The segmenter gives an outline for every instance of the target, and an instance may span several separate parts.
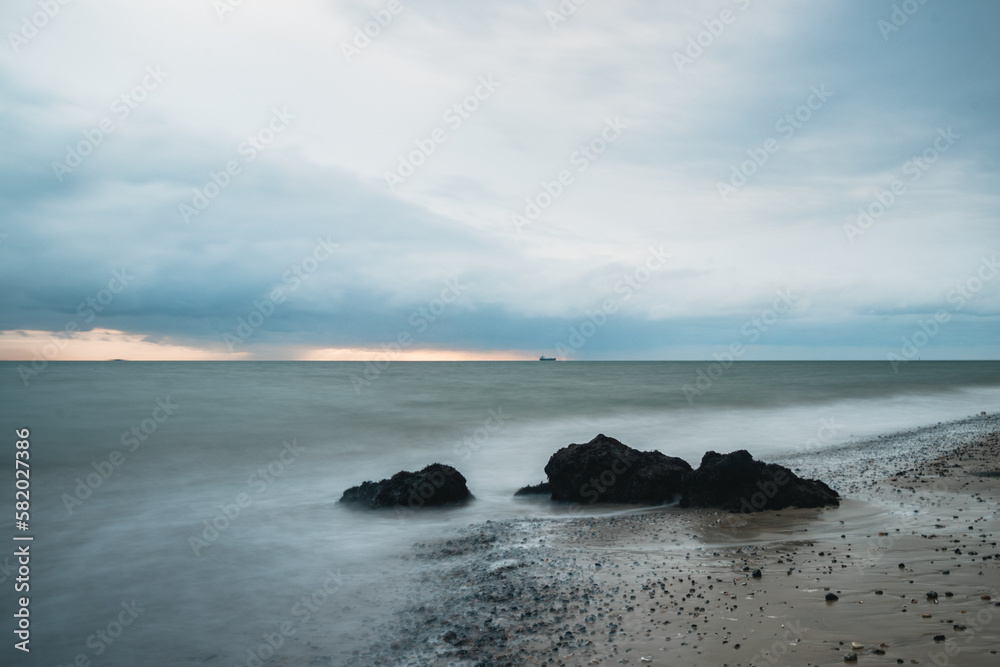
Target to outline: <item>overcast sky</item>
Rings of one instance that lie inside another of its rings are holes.
[[[0,55],[0,285],[0,359],[165,358],[353,359],[374,357],[385,344],[407,359],[536,358],[541,353],[579,359],[707,359],[736,347],[742,359],[881,359],[905,352],[927,359],[1000,358],[1000,281],[995,264],[1000,236],[1000,39],[1000,2],[723,0],[676,2],[606,0],[506,2],[257,0],[13,0],[2,4]]]

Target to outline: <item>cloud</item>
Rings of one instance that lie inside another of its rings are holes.
[[[668,249],[672,259],[576,355],[581,358],[705,357],[787,288],[809,299],[765,353],[782,358],[779,348],[878,358],[921,318],[954,308],[947,296],[997,248],[997,46],[986,27],[997,9],[989,3],[923,7],[886,40],[877,22],[891,15],[893,3],[761,3],[708,0],[676,7],[645,2],[587,3],[553,29],[545,14],[559,3],[525,1],[485,7],[409,2],[349,63],[340,48],[372,19],[377,3],[303,1],[286,7],[247,3],[221,18],[207,4],[162,2],[68,5],[23,48],[0,55],[5,151],[0,158],[0,195],[6,212],[0,224],[0,280],[5,286],[0,331],[112,330],[201,350],[217,350],[278,289],[284,297],[239,346],[239,354],[288,358],[325,354],[317,350],[370,350],[412,328],[411,319],[457,280],[463,290],[423,332],[416,350],[490,355],[550,350],[605,300],[620,298],[615,286],[641,266],[651,247]],[[989,330],[1000,309],[1000,282],[986,281],[934,343],[945,355],[1000,354]],[[443,137],[397,188],[385,180],[434,136]],[[122,269],[135,277],[99,311],[88,305]],[[851,231],[899,181],[905,187],[859,234]],[[68,174],[52,168],[91,140],[102,137]],[[302,264],[323,241],[337,248],[302,277]],[[518,227],[512,217],[546,200],[530,225]],[[944,151],[933,149],[942,130],[958,136]],[[600,138],[609,121],[624,127],[613,142]],[[14,7],[5,20],[14,31],[21,18]],[[562,172],[572,176],[552,197]],[[94,134],[109,119],[114,131]]]

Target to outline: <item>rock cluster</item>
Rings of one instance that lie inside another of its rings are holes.
[[[840,504],[838,493],[821,481],[800,478],[786,467],[756,461],[745,449],[726,454],[707,452],[696,470],[684,460],[655,451],[638,451],[602,433],[588,443],[568,445],[554,452],[544,469],[548,481],[519,489],[515,495],[546,494],[554,500],[582,503],[624,503],[652,505],[675,502],[684,507],[720,508],[735,512],[751,512],[780,509],[791,506],[806,508]],[[367,481],[344,492],[340,501],[372,508],[405,506],[411,509],[460,502],[472,498],[463,475],[453,467],[436,463],[416,472],[402,471],[380,482]]]
[[[785,508],[790,506],[807,508],[839,504],[839,495],[822,481],[799,478],[787,467],[755,461],[745,449],[726,454],[706,452],[697,471],[682,459],[665,455],[657,451],[641,452],[600,433],[590,443],[569,445],[554,453],[545,467],[551,499],[587,503],[604,502],[646,504],[659,504],[678,501],[681,506],[720,508],[735,512],[752,512]],[[518,490],[517,495],[545,492],[543,484]]]

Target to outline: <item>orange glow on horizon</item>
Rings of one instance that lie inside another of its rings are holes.
[[[324,348],[307,351],[298,359],[310,361],[368,361],[372,360],[409,361],[491,361],[528,360],[537,358],[523,351],[482,351],[460,350],[420,349],[394,351],[377,348]]]
[[[108,329],[94,329],[87,332],[66,333],[34,330],[16,330],[0,331],[0,361],[105,361],[115,359],[146,361],[268,360],[278,359],[310,361],[466,361],[534,360],[538,357],[522,350],[492,351],[429,349],[406,349],[395,351],[372,347],[339,348],[268,347],[256,350],[246,346],[242,351],[229,352],[221,344],[216,348],[203,348],[174,343],[168,337],[156,342],[143,335]]]
[[[31,330],[16,330],[0,331],[0,360],[11,361],[30,361],[40,359],[48,361],[102,361],[114,359],[145,361],[240,359],[248,357],[247,353],[235,353],[199,348],[173,343],[168,339],[153,342],[143,335],[108,329],[94,329],[90,331],[72,333]]]

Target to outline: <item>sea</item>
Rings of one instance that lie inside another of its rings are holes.
[[[367,642],[394,640],[364,632],[372,614],[390,614],[401,601],[392,594],[409,576],[406,556],[414,543],[443,539],[469,524],[519,518],[580,516],[582,510],[536,497],[513,497],[519,487],[544,480],[543,466],[556,449],[605,433],[637,449],[662,451],[697,465],[705,451],[747,450],[762,460],[838,447],[855,440],[1000,410],[1000,362],[739,362],[554,362],[54,362],[26,378],[16,362],[0,362],[3,452],[0,572],[4,624],[0,663],[7,665],[338,665]],[[437,462],[453,465],[467,478],[474,502],[440,509],[363,511],[337,503],[345,488]],[[18,440],[29,442],[30,495],[27,526],[15,524],[15,454]],[[15,648],[22,598],[28,598],[29,654]],[[582,508],[591,515],[624,511],[619,507]],[[27,573],[14,553],[29,544]]]

